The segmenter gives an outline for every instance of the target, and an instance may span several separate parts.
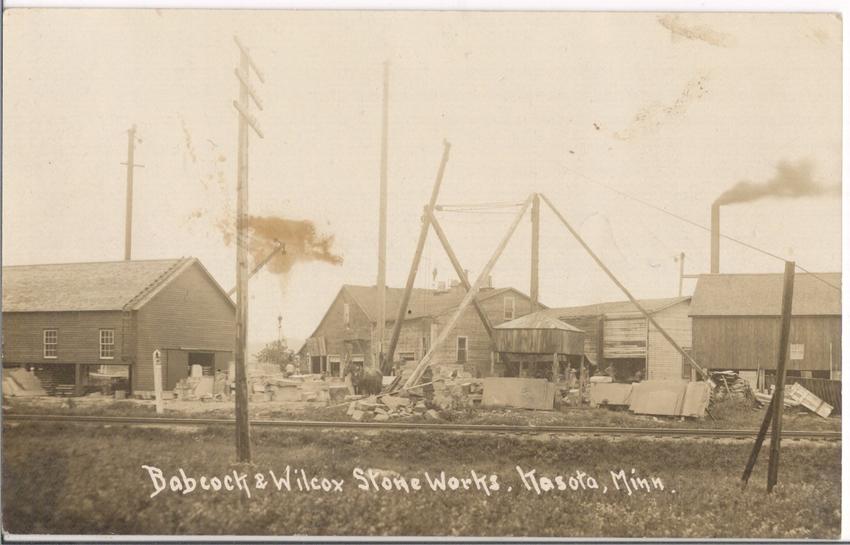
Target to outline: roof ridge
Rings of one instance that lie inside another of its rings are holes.
[[[68,266],[71,265],[97,265],[119,263],[124,263],[128,260],[113,260],[109,261],[91,261],[71,262],[49,263],[20,264],[16,265],[3,265],[2,268],[13,268],[36,267]],[[178,262],[186,258],[182,257],[180,258],[168,258],[154,259],[132,260],[129,262],[134,263],[140,263],[163,262],[173,261]]]
[[[177,270],[194,258],[190,257],[181,257],[171,266],[158,276],[150,283],[145,286],[124,305],[123,310],[125,310],[150,293],[160,285]]]
[[[770,273],[772,272],[757,272],[755,273],[702,273],[697,276],[701,277],[718,278],[736,276],[783,276],[784,273],[780,272]],[[841,275],[842,271],[809,271],[805,272],[796,272],[794,276],[830,275]]]

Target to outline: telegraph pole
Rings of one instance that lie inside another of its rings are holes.
[[[377,359],[376,366],[384,372],[387,366],[384,362],[384,343],[386,316],[386,257],[387,235],[387,191],[388,119],[388,112],[389,62],[385,61],[383,67],[383,92],[382,115],[381,150],[380,181],[379,218],[379,241],[377,286],[378,294],[377,341],[375,349]]]
[[[124,260],[128,262],[131,258],[132,228],[133,194],[133,176],[135,167],[143,168],[144,165],[134,163],[134,151],[136,139],[136,127],[134,124],[128,131],[128,148],[127,163],[120,163],[126,166],[126,200],[125,223],[125,239]],[[138,139],[140,143],[142,139]]]
[[[238,113],[237,200],[236,243],[237,247],[236,288],[236,337],[234,358],[236,371],[236,398],[235,402],[236,422],[236,444],[238,461],[247,463],[251,462],[250,431],[248,413],[248,400],[247,373],[245,357],[246,350],[248,305],[248,254],[245,244],[245,220],[248,215],[248,166],[249,126],[262,139],[263,134],[250,111],[250,101],[253,101],[259,110],[263,109],[262,103],[250,84],[250,75],[253,70],[260,82],[265,82],[262,74],[239,39],[234,36],[234,40],[240,52],[239,67],[234,71],[239,83],[239,100],[232,102]]]
[[[539,238],[540,216],[540,199],[539,195],[535,193],[532,199],[532,203],[531,220],[532,224],[531,255],[531,276],[530,295],[532,312],[538,311],[540,307],[539,302]]]

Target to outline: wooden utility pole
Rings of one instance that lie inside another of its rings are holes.
[[[684,270],[685,253],[681,251],[679,258],[679,275],[678,296],[681,297],[683,292]]]
[[[386,374],[392,362],[403,322],[409,302],[430,225],[430,218],[436,204],[451,146],[448,141],[443,141],[444,148],[442,157],[429,201],[423,214],[419,237],[401,301],[393,328],[388,349],[386,353],[386,368],[381,370]]]
[[[531,309],[533,313],[539,310],[539,239],[540,217],[540,200],[539,196],[536,192],[533,196],[531,214],[532,229],[531,246],[531,283],[530,287]]]
[[[686,256],[684,252],[681,252],[679,258],[679,279],[678,296],[682,297],[683,293],[683,283],[684,279],[698,279],[700,275],[696,274],[684,274],[685,260]]]
[[[378,294],[377,343],[374,348],[377,356],[377,366],[381,369],[388,367],[384,363],[384,345],[386,314],[386,258],[387,236],[387,214],[388,126],[388,100],[389,78],[389,62],[385,61],[383,67],[383,99],[381,147],[379,221],[379,239],[377,285]]]
[[[121,164],[126,165],[126,199],[125,222],[125,237],[124,260],[127,261],[131,260],[132,232],[133,194],[133,176],[135,167],[143,168],[144,165],[134,163],[134,154],[136,139],[136,127],[134,124],[128,131],[128,143],[127,162]]]
[[[778,353],[776,386],[762,423],[742,477],[742,486],[746,486],[750,477],[769,427],[773,424],[773,428],[771,432],[771,448],[768,469],[768,479],[767,488],[770,493],[777,481],[780,443],[781,437],[781,422],[784,398],[785,366],[789,341],[795,267],[795,262],[786,262],[784,276],[780,331],[780,343]]]
[[[246,234],[245,223],[248,213],[248,166],[249,126],[262,139],[263,135],[254,117],[250,113],[250,100],[262,111],[262,104],[250,84],[250,76],[252,69],[262,83],[264,80],[262,74],[249,55],[248,51],[237,38],[233,37],[240,52],[240,62],[235,74],[240,84],[239,101],[232,103],[239,113],[237,169],[237,231],[236,242],[237,248],[236,287],[236,338],[234,355],[236,372],[236,398],[235,402],[236,422],[236,444],[238,461],[247,463],[251,461],[250,426],[249,428],[247,373],[245,357],[246,350],[248,306],[248,254],[245,243]]]
[[[755,443],[742,476],[742,486],[746,487],[757,459],[764,440],[771,422],[774,411],[775,395],[773,395],[768,406],[762,423],[760,429],[757,434]]]
[[[435,351],[440,347],[459,320],[462,314],[475,298],[482,284],[487,277],[515,231],[522,217],[531,204],[530,196],[517,214],[511,225],[475,282],[468,291],[461,302],[438,335],[437,339],[433,341],[428,351],[417,365],[405,384],[405,388],[411,388],[415,386],[424,371],[430,363]],[[432,205],[429,210],[434,210]],[[431,223],[426,220],[426,224]]]
[[[795,262],[789,261],[785,263],[782,303],[780,342],[777,365],[776,386],[772,397],[773,403],[773,415],[771,435],[770,454],[768,469],[767,489],[769,494],[777,483],[783,415],[785,374],[789,348],[795,268]]]

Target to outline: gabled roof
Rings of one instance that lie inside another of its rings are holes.
[[[554,329],[567,331],[582,332],[584,330],[579,329],[556,318],[548,315],[549,310],[545,310],[529,314],[513,320],[495,326],[496,329],[546,329],[550,330]]]
[[[13,266],[2,267],[2,312],[116,311],[136,309],[145,303],[185,269],[197,263],[206,275],[210,275],[197,259],[189,257],[177,259],[80,263]],[[210,277],[215,286],[226,296],[220,286]]]
[[[712,274],[700,275],[694,293],[690,316],[779,316],[781,312],[781,304],[783,285],[783,273],[775,274]],[[832,286],[841,286],[841,273],[817,273],[813,274],[795,273],[792,306],[792,314],[801,316],[832,315],[841,315],[841,290]]]
[[[412,319],[437,316],[457,308],[466,295],[466,291],[462,287],[442,291],[430,289],[415,288],[411,294],[405,319]],[[343,285],[343,289],[347,291],[368,316],[371,321],[377,321],[378,312],[377,291],[376,286]],[[395,321],[403,296],[404,288],[386,288],[386,315],[387,321]],[[513,291],[522,297],[528,297],[513,288],[507,287],[480,290],[476,297],[479,302]]]
[[[608,302],[579,306],[554,308],[544,311],[550,316],[567,321],[571,318],[576,318],[606,315],[626,315],[630,314],[643,315],[632,302],[624,301]],[[639,299],[638,303],[651,314],[664,310],[678,304],[689,301],[692,297],[686,296],[681,297],[650,299]]]

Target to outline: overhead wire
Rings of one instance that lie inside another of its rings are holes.
[[[659,206],[629,194],[572,169],[565,167],[566,170],[590,183],[603,187],[626,198],[630,199],[698,228],[706,231],[711,232],[711,228],[698,223],[685,217],[670,211]],[[720,236],[728,240],[768,256],[784,262],[788,261],[787,259],[749,243],[728,235],[724,235],[721,231]],[[808,274],[827,285],[841,292],[841,287],[834,284],[800,265],[795,262],[795,267],[805,273]]]

